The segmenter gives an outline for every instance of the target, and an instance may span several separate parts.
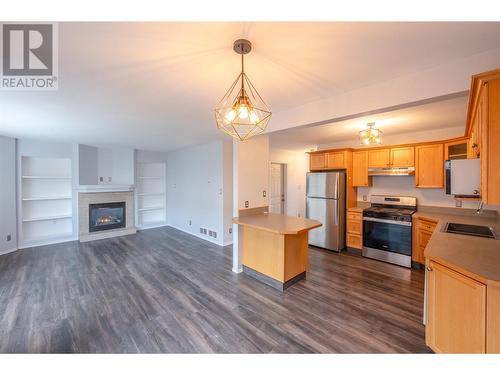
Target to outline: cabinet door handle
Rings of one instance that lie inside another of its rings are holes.
[[[426,270],[430,272],[434,271],[433,270],[430,266],[426,266]]]

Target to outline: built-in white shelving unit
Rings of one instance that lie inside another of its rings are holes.
[[[20,223],[20,229],[22,247],[34,246],[46,243],[63,241],[73,237],[72,180],[72,162],[70,158],[47,158],[27,156],[22,156],[20,165],[21,169],[20,190],[21,194]]]
[[[142,229],[166,225],[166,163],[138,163],[137,168],[137,184],[136,188],[137,202],[137,219],[138,227]]]

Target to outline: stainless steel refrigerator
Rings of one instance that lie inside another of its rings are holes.
[[[307,173],[306,213],[306,217],[320,221],[324,225],[309,232],[309,244],[331,250],[336,251],[340,251],[345,248],[345,219],[346,205],[345,201],[346,181],[346,177],[345,172],[339,172],[325,172]]]

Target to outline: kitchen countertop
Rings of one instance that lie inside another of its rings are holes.
[[[279,234],[296,234],[316,228],[322,225],[319,221],[303,218],[271,213],[265,213],[263,214],[257,214],[246,216],[242,216],[233,218],[233,223]]]
[[[424,252],[424,256],[456,270],[486,284],[492,284],[500,286],[500,240],[464,235],[448,233],[442,231],[447,222],[489,226],[494,227],[497,232],[500,228],[499,216],[493,213],[480,215],[473,214],[474,210],[455,211],[445,208],[439,211],[435,208],[431,209],[420,208],[412,217],[417,218],[429,219],[437,222],[436,228],[429,241]]]
[[[362,213],[362,211],[366,208],[370,207],[370,203],[368,202],[364,202],[360,201],[362,202],[357,202],[357,204],[355,207],[351,207],[347,209],[347,211],[354,212]]]

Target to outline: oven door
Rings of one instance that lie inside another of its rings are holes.
[[[368,217],[363,217],[363,249],[371,258],[370,254],[376,254],[378,259],[387,261],[405,266],[411,266],[412,238],[412,229],[411,222],[404,222]]]

